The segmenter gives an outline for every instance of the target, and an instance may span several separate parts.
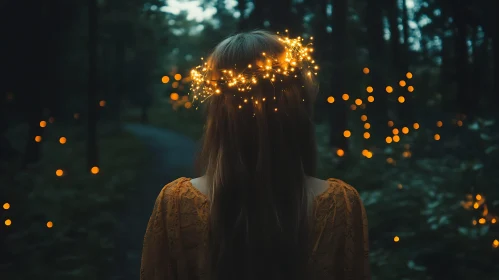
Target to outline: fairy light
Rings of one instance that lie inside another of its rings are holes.
[[[345,93],[345,94],[342,95],[342,99],[345,101],[349,100],[349,95]]]
[[[413,74],[410,72],[406,73],[406,75],[407,79],[412,79],[413,78]]]
[[[363,73],[365,74],[369,74],[370,73],[370,69],[368,67],[364,67],[366,68],[363,68]]]
[[[327,102],[331,104],[334,103],[335,99],[333,96],[329,96],[327,99]]]
[[[364,126],[365,129],[370,129],[371,126],[370,123],[365,123]]]
[[[171,93],[170,95],[170,99],[174,101],[177,101],[179,98],[179,94],[174,92],[175,93]]]
[[[163,76],[161,80],[163,84],[167,84],[170,80],[171,79],[167,76]]]
[[[308,76],[317,75],[319,68],[312,56],[313,51],[312,42],[304,45],[304,38],[300,37],[294,38],[278,34],[277,38],[284,46],[284,54],[281,58],[274,57],[263,52],[260,59],[257,59],[256,63],[247,65],[244,69],[218,69],[217,73],[221,76],[214,80],[211,78],[213,73],[210,64],[206,62],[192,69],[190,73],[192,82],[189,94],[193,96],[193,102],[198,100],[202,103],[208,98],[217,94],[221,94],[228,89],[233,89],[239,92],[249,92],[252,88],[263,80],[267,80],[273,83],[277,81],[281,81],[291,78],[298,78],[300,73],[306,73]]]
[[[401,87],[405,87],[406,85],[406,81],[402,80],[401,81],[400,79],[399,84]]]
[[[489,212],[485,197],[481,194],[477,194],[474,196],[468,193],[466,201],[461,201],[461,205],[464,209],[469,210],[474,210],[479,211],[480,217],[471,221],[474,226],[479,225],[484,225],[488,222],[491,224],[496,224],[498,217]]]
[[[45,128],[47,124],[47,122],[45,121],[40,121],[39,125],[40,125],[41,128]]]
[[[393,91],[393,87],[389,86],[387,86],[385,90],[386,90],[387,93],[392,93]]]
[[[91,168],[90,172],[95,175],[99,173],[100,170],[98,166],[95,166]]]
[[[395,236],[393,240],[395,241],[393,242],[399,242],[400,240],[401,239],[397,236]]]
[[[10,209],[10,204],[8,203],[4,203],[3,205],[3,209],[6,210]]]
[[[336,153],[339,157],[343,157],[345,154],[344,150],[342,149],[338,149]]]
[[[369,100],[367,101],[371,103],[374,102],[374,96],[368,96],[367,100]]]
[[[40,142],[42,141],[42,137],[40,136],[35,136],[35,142],[39,143]]]
[[[362,100],[360,99],[356,99],[355,102],[356,105],[358,106],[362,105]]]
[[[366,89],[366,90],[368,93],[372,93],[374,90],[372,86],[368,86]]]

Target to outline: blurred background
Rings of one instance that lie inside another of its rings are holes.
[[[143,234],[156,197],[164,184],[176,178],[194,176],[192,165],[203,126],[203,115],[189,97],[189,72],[220,40],[239,31],[262,29],[303,37],[307,43],[313,36],[315,58],[321,68],[318,76],[321,84],[315,115],[319,153],[319,178],[342,178],[357,188],[363,198],[369,219],[373,279],[415,280],[432,279],[499,279],[499,124],[499,32],[497,20],[498,2],[491,0],[200,0],[85,0],[15,1],[0,2],[1,33],[0,118],[0,239],[3,243],[0,256],[1,279],[138,279]]]

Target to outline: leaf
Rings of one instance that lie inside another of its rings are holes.
[[[468,128],[471,130],[479,130],[480,127],[478,123],[476,122],[473,123],[468,126]]]
[[[481,169],[485,166],[481,163],[475,163],[474,165],[473,163],[472,169],[476,171],[477,170]]]
[[[491,140],[491,137],[484,133],[480,133],[480,137],[482,140],[489,141]]]
[[[450,222],[448,218],[448,216],[442,216],[441,218],[440,216],[439,223],[441,225],[446,225],[450,224]]]
[[[469,229],[464,227],[460,227],[459,226],[458,231],[460,234],[465,236],[469,235]]]
[[[485,120],[484,122],[483,120],[483,125],[486,126],[491,126],[495,124],[495,120]]]
[[[488,226],[490,225],[484,225],[480,227],[479,231],[479,235],[481,236],[485,236],[488,232],[490,227]]]
[[[485,151],[486,154],[489,154],[498,149],[499,149],[499,147],[497,146],[489,146]]]
[[[413,269],[411,270],[422,271],[426,271],[426,268],[425,267],[416,265],[414,261],[410,260],[407,264],[408,268]]]

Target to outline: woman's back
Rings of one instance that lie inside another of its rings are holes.
[[[208,279],[209,272],[210,256],[208,251],[209,233],[210,200],[207,195],[208,192],[202,178],[193,180],[194,185],[189,178],[182,177],[166,185],[158,196],[145,234],[141,270],[141,280],[188,279]],[[367,219],[360,197],[355,189],[342,181],[328,178],[327,182],[316,179],[307,179],[306,183],[313,199],[310,201],[309,222],[310,256],[308,266],[308,279],[320,280],[325,279],[370,279],[368,255]]]

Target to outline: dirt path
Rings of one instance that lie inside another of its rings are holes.
[[[193,176],[192,168],[196,149],[196,143],[191,139],[175,132],[146,125],[136,124],[128,124],[124,126],[125,130],[137,136],[145,145],[149,153],[147,161],[149,162],[142,172],[141,185],[137,187],[135,195],[130,199],[129,206],[121,217],[121,227],[117,237],[118,243],[117,253],[120,257],[120,263],[124,264],[124,267],[118,267],[117,270],[115,280],[139,280],[140,261],[142,242],[147,223],[156,198],[163,186],[167,183],[179,177],[188,177]]]

